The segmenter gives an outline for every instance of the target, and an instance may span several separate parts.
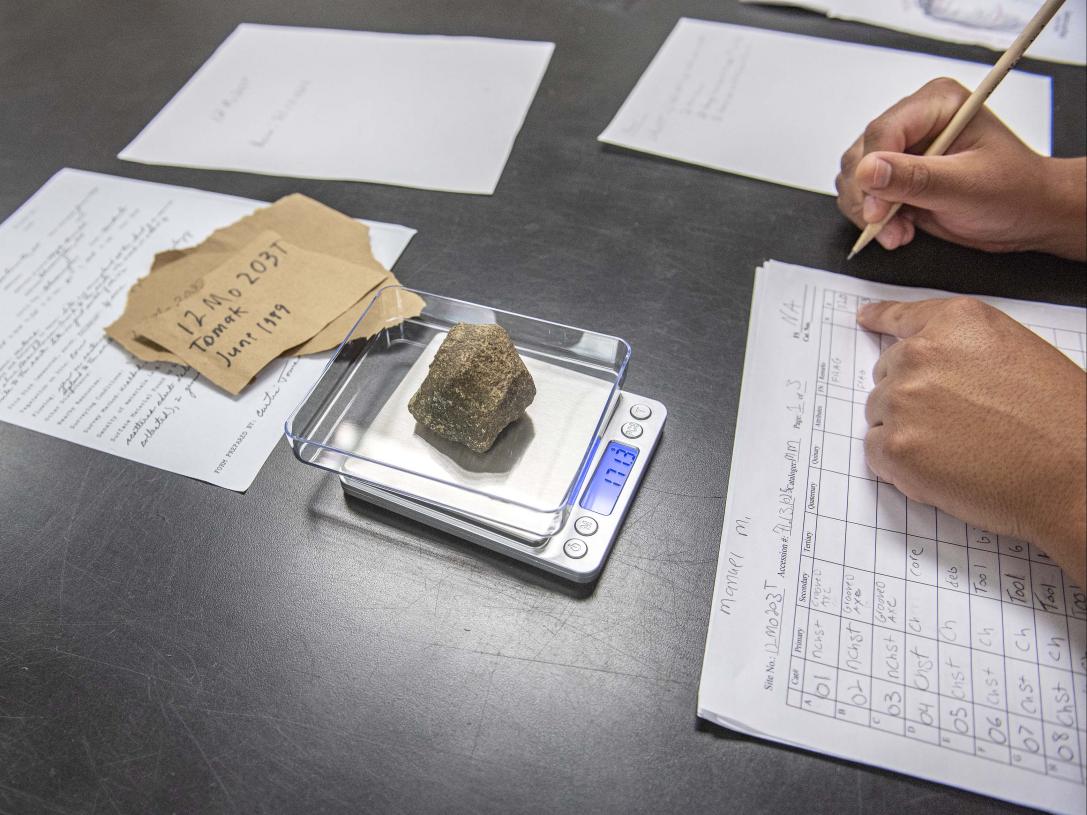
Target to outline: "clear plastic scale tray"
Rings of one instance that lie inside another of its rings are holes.
[[[564,525],[583,473],[618,398],[630,352],[627,342],[615,337],[400,287],[389,287],[379,293],[366,314],[382,316],[383,328],[370,339],[348,340],[335,353],[316,385],[286,422],[286,433],[299,460],[358,482],[370,484],[497,529],[528,542],[545,540]],[[449,329],[458,323],[497,323],[507,330],[535,382],[537,393],[525,416],[508,426],[488,452],[480,454],[437,436],[416,422],[406,406],[426,376],[431,361]],[[426,303],[418,316],[400,320],[418,296]]]

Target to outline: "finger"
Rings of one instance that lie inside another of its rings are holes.
[[[863,156],[861,139],[859,137],[841,158],[841,171],[834,182],[838,195],[837,203],[839,210],[857,226],[863,227],[862,210],[863,194],[852,178],[857,164]]]
[[[890,371],[892,359],[891,352],[896,345],[893,345],[882,353],[873,367],[872,376],[874,385],[879,385],[886,377]]]
[[[864,154],[863,149],[863,136],[859,136],[843,154],[840,161],[840,169],[843,174],[847,176],[851,176],[853,170]]]
[[[856,187],[850,183],[842,173],[835,178],[835,185],[838,195],[836,203],[840,212],[857,226],[863,228],[866,224],[863,218],[862,209],[862,195]]]
[[[970,92],[955,80],[940,78],[928,83],[915,93],[901,100],[870,123],[866,128],[863,138],[863,153],[867,154],[875,151],[912,152],[922,152],[946,126],[968,96]]]
[[[867,425],[871,428],[881,426],[884,422],[886,411],[886,398],[888,389],[886,385],[881,384],[877,384],[870,392],[865,404],[865,418]]]
[[[865,435],[864,446],[867,466],[880,480],[890,481],[886,458],[884,454],[884,440],[888,431],[881,425],[870,427]]]
[[[909,337],[919,333],[940,310],[945,307],[948,299],[931,299],[912,302],[886,301],[868,304],[859,310],[857,316],[858,323],[867,330],[891,335],[901,338]]]
[[[896,249],[907,244],[913,240],[916,230],[913,222],[907,215],[899,213],[877,233],[875,238],[884,249],[891,250]]]
[[[862,217],[866,223],[877,223],[883,220],[891,210],[893,203],[870,194],[863,194],[863,206]]]
[[[854,176],[854,183],[864,194],[880,200],[888,209],[891,203],[902,203],[930,210],[952,208],[956,202],[977,189],[976,169],[970,167],[970,153],[936,156],[919,156],[889,152],[868,153],[858,164]],[[879,205],[873,204],[874,209],[879,209]]]

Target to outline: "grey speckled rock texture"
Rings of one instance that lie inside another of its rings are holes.
[[[499,325],[459,323],[450,330],[431,363],[428,375],[407,406],[415,419],[442,437],[463,444],[478,454],[487,452],[505,427],[522,416],[535,397],[535,385],[506,330]]]

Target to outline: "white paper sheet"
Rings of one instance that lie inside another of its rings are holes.
[[[311,178],[365,181],[454,192],[492,194],[553,52],[553,43],[457,37],[422,36],[241,24],[152,121],[119,155],[122,160]]]
[[[208,385],[185,366],[138,361],[105,337],[104,328],[122,312],[129,287],[149,270],[155,252],[197,243],[215,229],[230,224],[263,203],[231,196],[64,168],[0,226],[0,420],[143,463],[240,491],[247,489],[283,432],[284,419],[321,374],[329,354],[276,361],[235,399]],[[369,222],[374,255],[390,268],[416,232],[406,227]]]
[[[1006,50],[1041,6],[1043,0],[819,0],[813,3],[802,0],[741,0],[741,2],[802,7],[826,14],[831,17],[862,22],[935,39],[982,46],[1001,51]],[[1080,65],[1087,63],[1087,0],[1068,0],[1026,52],[1026,57]]]
[[[1087,802],[1084,783],[1087,746],[1087,596],[1035,547],[970,527],[877,481],[863,460],[864,410],[873,363],[891,340],[856,327],[857,304],[876,299],[920,299],[945,293],[878,284],[771,261],[756,273],[740,403],[717,574],[698,702],[698,716],[750,734],[918,776],[1015,802],[1058,812],[1083,813]],[[1084,365],[1087,317],[1082,309],[985,297]]]
[[[832,195],[841,156],[874,117],[933,78],[950,75],[971,89],[979,83],[991,66],[686,18],[680,20],[609,126],[599,137],[601,141],[716,169]],[[1050,150],[1051,94],[1049,78],[1013,70],[992,95],[989,105],[1028,145],[1047,156]]]

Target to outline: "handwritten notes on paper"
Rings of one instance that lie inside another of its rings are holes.
[[[125,293],[159,254],[159,268],[144,280],[170,274],[166,262],[195,256],[191,247],[222,225],[247,216],[261,201],[74,170],[61,170],[0,226],[0,420],[125,458],[236,490],[246,490],[282,434],[283,420],[314,383],[328,360],[326,356],[288,357],[272,362],[239,397],[231,397],[183,364],[135,358],[102,331],[123,309]],[[415,232],[408,228],[386,224],[356,224],[367,240],[357,249],[382,268],[392,266]],[[238,247],[270,226],[263,222]],[[174,306],[172,292],[164,307]],[[180,295],[193,280],[175,290]]]
[[[322,254],[308,251],[288,243],[276,233],[267,230],[203,278],[200,290],[182,299],[173,307],[145,320],[136,327],[136,332],[179,356],[188,365],[232,394],[238,394],[265,365],[287,350],[310,339],[380,282],[383,275]]]
[[[158,115],[119,155],[121,159],[150,163],[234,170],[289,176],[364,181],[465,193],[492,194],[549,62],[554,44],[485,38],[429,36],[246,24],[237,28]]]
[[[737,174],[832,195],[842,153],[863,132],[867,122],[935,77],[948,76],[973,89],[987,73],[989,66],[938,57],[685,18],[679,21],[599,140],[603,142]],[[1050,78],[1012,70],[993,94],[988,105],[1030,146],[1043,154],[1050,153]]]

